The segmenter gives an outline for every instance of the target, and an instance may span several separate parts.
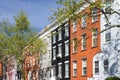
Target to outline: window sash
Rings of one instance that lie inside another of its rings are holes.
[[[76,32],[77,30],[77,21],[75,19],[73,22],[73,32]]]
[[[97,10],[98,12],[97,8],[94,8],[92,11],[92,22],[94,22],[98,20],[98,17]]]
[[[58,65],[58,75],[61,79],[62,75],[62,65]]]
[[[69,42],[68,42],[66,43],[65,44],[65,55],[69,55]]]
[[[73,64],[73,76],[76,76],[77,74],[77,61],[74,61]]]
[[[82,24],[81,23],[83,29],[84,28],[86,27],[86,16],[85,14],[82,18],[81,22]]]
[[[104,72],[108,72],[108,59],[107,59],[105,60],[104,61]]]
[[[95,61],[95,74],[99,74],[99,61]]]
[[[60,29],[58,32],[58,40],[61,40],[62,38],[62,31]]]
[[[56,48],[53,48],[53,59],[56,59]]]
[[[69,77],[69,63],[65,63],[65,77]]]
[[[85,50],[86,48],[86,34],[84,35],[82,35],[82,50]]]
[[[77,40],[75,39],[73,39],[73,52],[74,54],[77,50]]]
[[[69,27],[67,25],[65,28],[65,37],[69,36]]]

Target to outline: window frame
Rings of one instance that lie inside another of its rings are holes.
[[[73,62],[73,76],[77,76],[77,60],[76,60],[74,61]]]
[[[83,58],[82,61],[82,76],[86,76],[87,74],[87,58]]]
[[[82,46],[81,49],[84,50],[88,49],[87,48],[87,36],[88,35],[84,34],[81,36],[82,40],[81,42]]]
[[[69,71],[69,61],[65,61],[65,78],[69,78],[69,72],[71,72]],[[66,69],[66,65],[68,65]],[[66,70],[67,69],[67,70]]]

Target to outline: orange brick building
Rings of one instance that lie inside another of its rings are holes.
[[[23,66],[25,78],[25,80],[32,80],[30,79],[34,80],[38,80],[39,76],[39,58],[38,60],[39,56],[39,53],[37,52],[33,54],[31,54],[30,49],[32,47],[28,47],[24,50],[26,51],[22,54],[25,56],[26,56],[24,60],[24,65]]]
[[[100,18],[99,14],[100,14],[96,8],[95,8],[92,10],[91,10],[88,8],[85,9],[80,12],[82,13],[78,13],[83,17],[81,17],[77,19],[71,20],[70,23],[71,28],[70,31],[70,42],[71,40],[70,49],[70,69],[71,67],[70,76],[71,74],[70,79],[73,80],[87,80],[87,78],[92,76],[93,74],[93,59],[94,55],[98,53],[100,50],[100,35],[98,34],[100,31]],[[91,12],[96,14],[93,14],[89,15],[86,13],[91,13]]]

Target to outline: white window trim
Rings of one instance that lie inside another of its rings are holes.
[[[72,61],[73,67],[73,76],[76,76],[77,76],[77,72],[76,71],[76,75],[74,73],[74,62],[76,62],[76,68],[75,69],[77,69],[77,60],[73,60],[75,61]]]
[[[56,33],[56,31],[55,31],[51,34],[53,35],[51,36],[55,36],[55,37],[55,42],[54,40],[53,43],[56,43],[56,35],[55,35]],[[53,38],[54,38],[54,37],[51,37]]]
[[[59,33],[61,35],[60,39],[58,38],[58,41],[62,40],[62,29],[58,29],[58,36],[59,38]]]
[[[58,63],[58,70],[60,65],[61,69],[61,75],[60,77],[58,72],[58,75],[61,79],[62,77],[62,63]]]
[[[64,63],[69,65],[70,68],[69,62],[70,61],[65,61]],[[67,77],[65,74],[65,78],[69,78],[69,72]]]
[[[73,32],[74,34],[77,30],[77,20],[75,20],[72,22],[73,26]],[[76,21],[76,25],[75,23]]]
[[[83,68],[86,67],[86,70],[87,70],[87,59],[88,58],[83,58],[82,61],[82,75],[84,75],[82,76],[87,75],[87,71],[86,71],[86,74],[83,74]],[[83,61],[85,59],[86,61],[86,66],[83,65],[84,64]]]
[[[56,57],[57,56],[53,57],[53,60],[57,59],[56,58]],[[54,46],[53,49],[57,47],[55,46]],[[56,53],[55,54],[56,56]]]
[[[70,42],[68,41],[70,40],[68,40],[64,42],[65,44]],[[66,54],[65,52],[65,56],[68,56],[69,54],[70,53]],[[68,45],[68,47],[69,47],[69,46]]]

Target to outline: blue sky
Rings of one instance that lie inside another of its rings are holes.
[[[16,16],[20,10],[22,10],[26,12],[31,23],[31,25],[39,29],[37,30],[39,31],[44,28],[44,27],[50,23],[48,19],[48,15],[49,16],[53,13],[48,9],[51,8],[55,8],[57,7],[56,2],[56,0],[0,0],[0,20],[4,18],[9,20],[9,22],[13,24],[15,23],[14,20],[13,16]]]

